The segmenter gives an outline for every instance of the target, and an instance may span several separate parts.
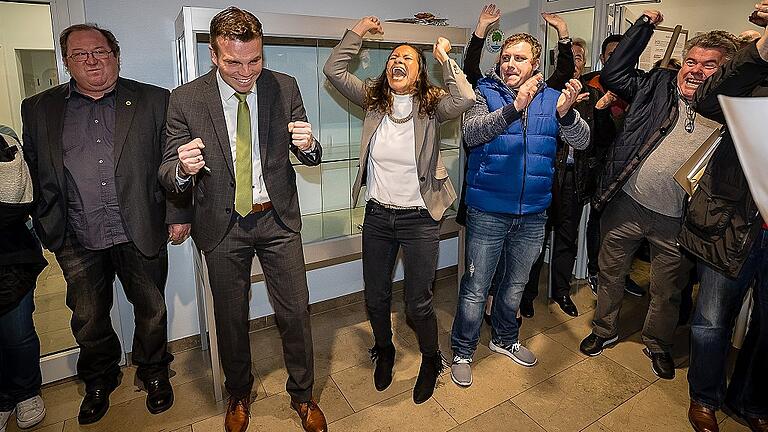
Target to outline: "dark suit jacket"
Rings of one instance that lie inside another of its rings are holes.
[[[191,216],[176,194],[166,194],[157,179],[157,170],[160,165],[165,138],[165,116],[169,95],[168,90],[120,77],[116,87],[116,103],[114,148],[115,154],[115,179],[120,210],[128,235],[143,255],[156,256],[168,239],[167,223],[189,223]],[[32,214],[36,231],[44,246],[54,252],[62,247],[67,223],[67,188],[64,170],[62,143],[63,119],[66,109],[68,87],[66,83],[26,99],[22,104],[24,154],[33,180],[36,206]]]
[[[205,146],[203,152],[205,161],[211,172],[202,171],[195,176],[193,183],[185,192],[193,195],[193,217],[192,236],[198,247],[207,252],[215,248],[225,236],[231,224],[234,210],[235,175],[227,128],[216,76],[217,70],[213,69],[208,73],[174,90],[171,95],[167,120],[168,137],[163,162],[158,173],[163,185],[171,191],[178,190],[175,178],[178,161],[177,148],[195,138],[201,138]],[[296,183],[296,175],[289,158],[288,149],[304,164],[312,166],[320,163],[322,151],[320,144],[316,140],[313,152],[304,153],[291,144],[291,138],[287,126],[290,121],[306,121],[307,117],[296,80],[288,75],[264,69],[257,80],[258,126],[260,155],[264,181],[273,207],[282,223],[292,232],[300,232],[301,220]]]

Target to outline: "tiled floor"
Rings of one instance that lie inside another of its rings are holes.
[[[40,341],[42,356],[66,350],[76,346],[70,327],[71,311],[66,305],[66,284],[60,268],[53,254],[46,250],[43,255],[49,264],[38,277],[35,293],[35,309],[33,317]]]
[[[499,355],[492,354],[484,344],[477,349],[474,366],[474,384],[465,390],[453,384],[447,370],[439,381],[434,397],[422,405],[413,404],[410,393],[421,361],[412,331],[405,324],[401,298],[394,304],[393,323],[398,351],[394,383],[384,392],[375,391],[372,381],[372,365],[366,354],[373,340],[361,303],[313,316],[316,362],[315,394],[329,421],[331,431],[369,432],[380,431],[578,431],[603,432],[648,431],[690,431],[686,415],[688,400],[686,373],[687,326],[680,329],[677,377],[671,381],[657,380],[641,350],[639,333],[646,304],[643,299],[626,298],[621,318],[624,341],[595,358],[587,358],[578,352],[578,343],[590,330],[590,321],[595,299],[585,284],[573,295],[582,315],[573,319],[539,299],[535,318],[525,321],[522,332],[526,345],[538,355],[539,362],[534,368],[524,368]],[[134,385],[135,369],[125,369],[120,388],[110,397],[112,406],[103,421],[88,427],[78,426],[76,415],[83,391],[82,385],[74,381],[49,386],[42,391],[48,410],[46,419],[36,430],[47,432],[80,431],[147,431],[196,432],[223,431],[224,405],[213,400],[212,381],[206,353],[194,350],[178,354],[172,365],[176,402],[170,410],[154,417],[145,409],[144,396]],[[256,396],[249,431],[301,431],[296,415],[289,409],[278,332],[273,328],[251,334]],[[450,330],[456,302],[456,280],[454,276],[437,282],[435,298],[441,336],[439,341],[446,355],[450,354]],[[733,419],[722,414],[721,430],[732,432],[749,430]],[[486,345],[490,334],[484,325],[481,342]],[[13,419],[9,431],[17,431]]]

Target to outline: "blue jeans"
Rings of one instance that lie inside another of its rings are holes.
[[[740,415],[763,418],[768,417],[768,369],[764,366],[768,355],[768,300],[768,230],[761,231],[737,279],[730,279],[701,261],[698,264],[700,287],[696,308],[691,327],[691,349],[688,376],[690,399],[715,411],[725,403]],[[745,341],[740,351],[730,385],[727,386],[726,366],[734,324],[749,286],[753,286],[754,303],[751,322]]]
[[[467,234],[465,256],[465,272],[461,281],[457,309],[452,330],[452,347],[454,355],[464,358],[471,358],[478,344],[484,311],[484,307],[493,276],[499,263],[500,257],[505,257],[505,273],[493,301],[492,320],[492,333],[494,341],[504,344],[518,343],[519,328],[515,320],[524,288],[528,280],[531,267],[542,249],[547,217],[545,212],[527,215],[517,215],[485,212],[469,206],[467,212]]]
[[[33,291],[30,291],[22,300],[17,307],[0,317],[0,410],[8,411],[14,408],[17,403],[35,396],[39,394],[42,381],[40,367],[40,343],[34,327],[33,318],[34,304]]]

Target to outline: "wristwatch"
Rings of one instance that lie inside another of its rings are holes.
[[[572,43],[572,38],[568,36],[561,38],[558,41],[559,44],[568,44]]]
[[[649,24],[653,25],[650,17],[646,15],[641,15],[641,17],[637,20],[645,24]]]

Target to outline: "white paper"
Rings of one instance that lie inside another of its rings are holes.
[[[739,98],[719,96],[720,105],[725,115],[728,127],[734,142],[737,153],[752,195],[764,220],[768,220],[768,167],[768,134],[765,126],[768,119],[768,98]]]

